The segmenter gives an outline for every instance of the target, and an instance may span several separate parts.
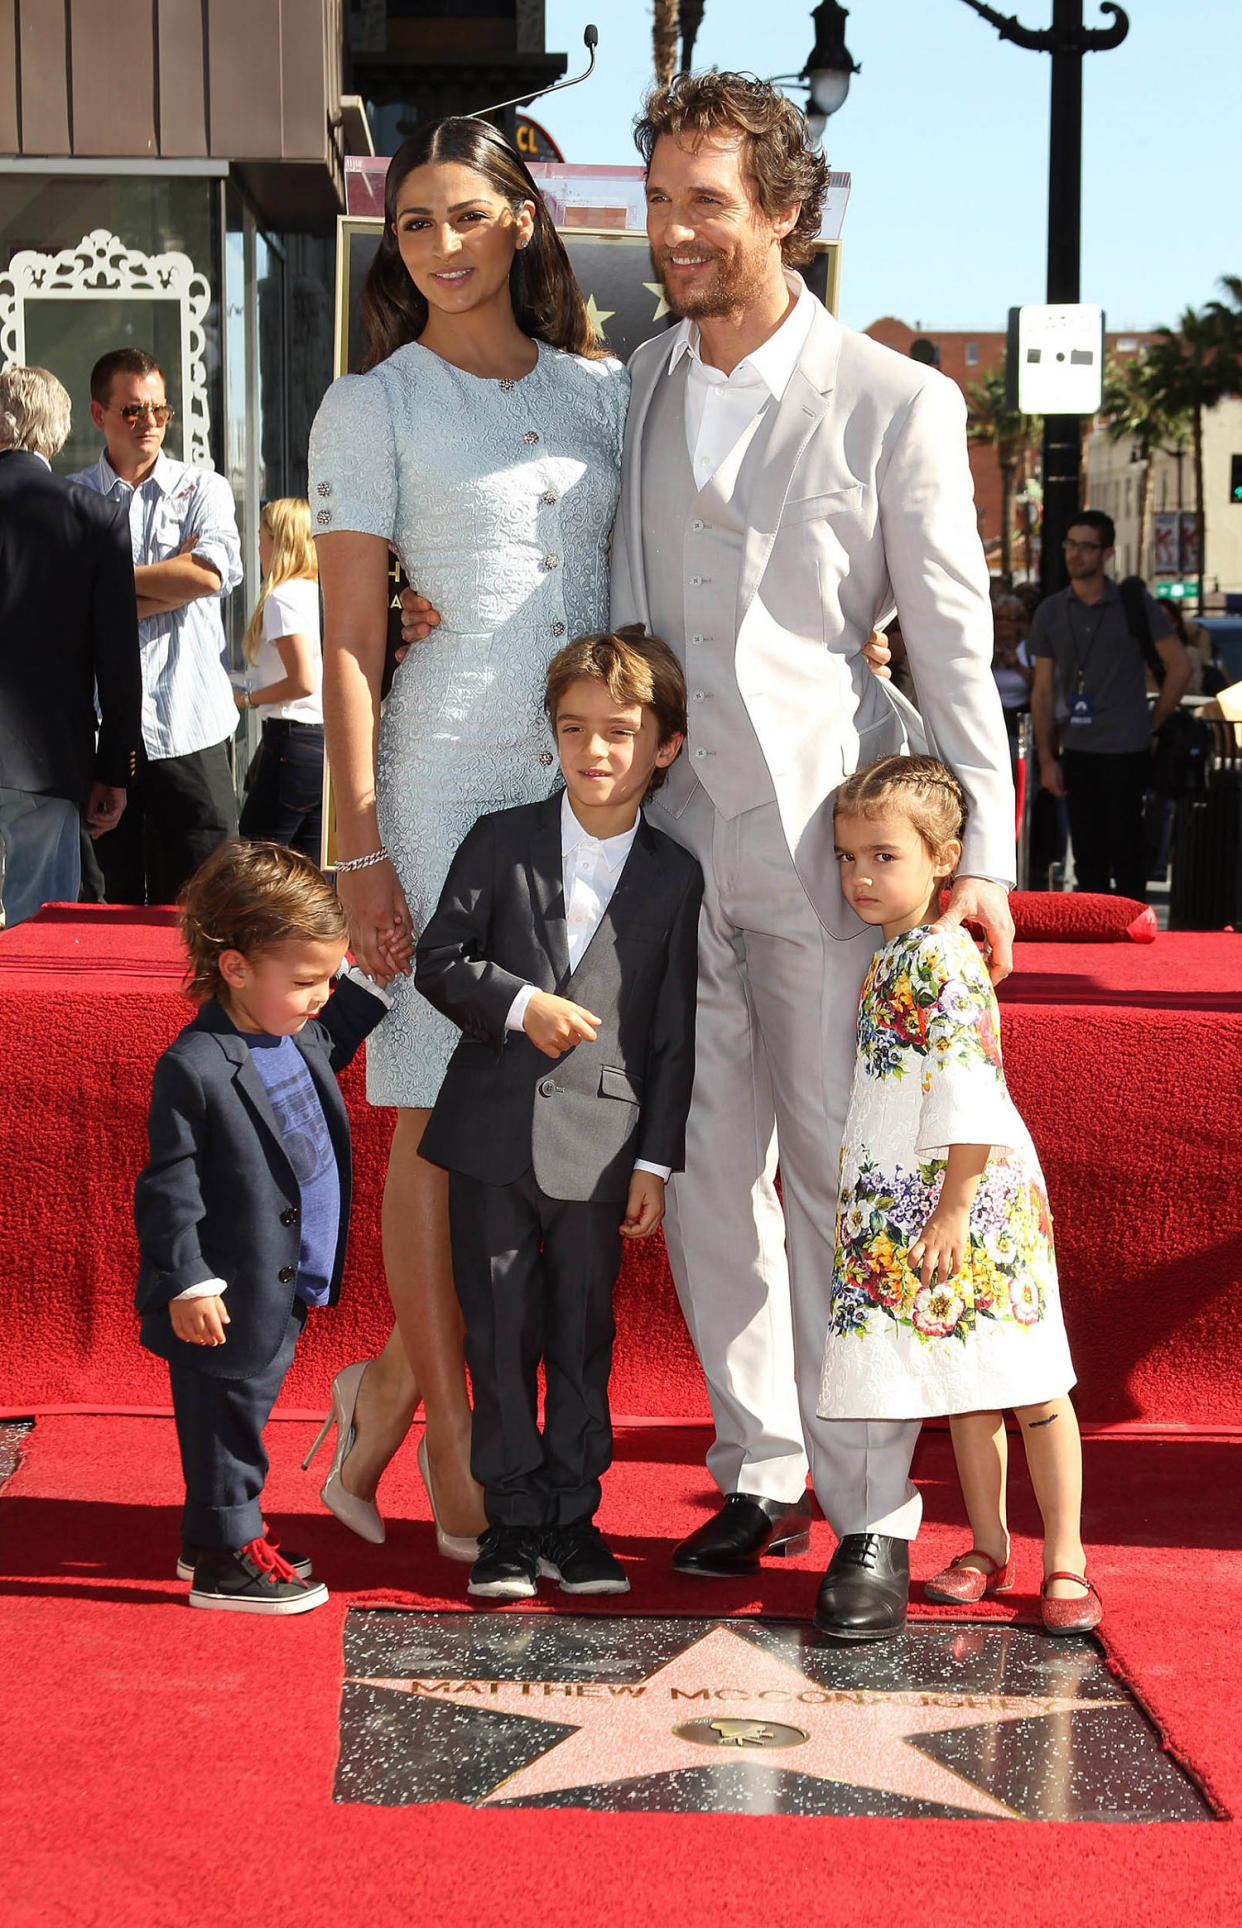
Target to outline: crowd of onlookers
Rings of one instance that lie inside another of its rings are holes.
[[[45,369],[12,367],[0,376],[0,908],[10,927],[51,901],[172,902],[201,861],[231,834],[271,837],[318,859],[321,850],[324,772],[319,593],[310,508],[302,498],[266,502],[259,525],[260,592],[242,643],[243,669],[231,671],[222,607],[243,578],[232,490],[218,472],[171,458],[163,447],[172,416],[161,366],[142,349],[116,349],[92,370],[90,415],[103,441],[97,462],[68,480],[50,469],[70,430],[69,396]],[[1023,717],[1032,718],[1028,883],[1042,889],[1061,879],[1072,847],[1076,888],[1145,898],[1148,879],[1163,872],[1168,840],[1168,801],[1151,798],[1152,747],[1184,694],[1216,698],[1227,682],[1207,631],[1171,603],[1109,576],[1115,534],[1110,517],[1092,509],[1077,519],[1064,544],[1069,586],[1041,602],[1035,583],[994,586],[994,672],[1016,764]],[[245,771],[240,818],[235,777],[237,712],[250,708],[262,716],[259,744]],[[894,684],[918,703],[898,620],[886,632]]]
[[[47,369],[14,367],[0,374],[0,906],[10,927],[50,902],[171,903],[202,860],[239,829],[234,743],[240,708],[262,715],[261,741],[246,774],[240,828],[248,835],[272,837],[320,857],[323,751],[319,602],[308,504],[292,499],[267,502],[258,537],[264,584],[244,639],[245,672],[232,673],[222,608],[242,580],[241,547],[231,489],[218,472],[171,458],[163,446],[173,417],[160,364],[144,350],[120,349],[103,356],[92,371],[90,413],[103,441],[97,462],[69,479],[51,471],[71,428],[69,394]]]

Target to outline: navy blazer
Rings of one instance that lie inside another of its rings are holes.
[[[642,819],[608,905],[574,972],[569,970],[561,853],[561,791],[548,800],[482,816],[464,839],[416,951],[417,989],[464,1030],[419,1148],[432,1161],[494,1185],[511,1183],[531,1168],[545,1195],[566,1200],[624,1200],[636,1158],[681,1170],[693,1078],[698,917],[703,885],[701,868],[690,852]],[[516,994],[526,983],[570,998],[602,1019],[595,1042],[582,1042],[555,1061],[540,1053],[523,1032],[506,1031],[505,1018]]]
[[[142,1344],[157,1355],[224,1378],[250,1377],[271,1362],[280,1347],[293,1306],[300,1246],[300,1190],[273,1111],[243,1035],[217,1003],[209,999],[156,1064],[148,1122],[151,1158],[135,1184],[135,1215],[141,1258],[136,1297]],[[320,1014],[294,1036],[319,1096],[339,1171],[341,1210],[328,1303],[338,1299],[349,1224],[351,1162],[348,1117],[336,1077],[385,1014],[385,1003],[348,978],[340,979]],[[187,1288],[214,1278],[224,1281],[229,1322],[222,1347],[202,1347],[179,1340],[173,1332],[167,1304]]]

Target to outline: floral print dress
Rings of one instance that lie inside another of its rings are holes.
[[[860,999],[857,1058],[842,1150],[834,1277],[818,1410],[826,1418],[904,1419],[1038,1403],[1066,1393],[1075,1381],[1060,1309],[1046,1187],[1032,1141],[1008,1094],[1001,1061],[995,995],[977,948],[963,930],[942,933],[920,926],[887,942],[874,957]],[[940,1193],[950,1145],[988,1143],[992,1148],[970,1212],[969,1257],[955,1278],[926,1288],[907,1260]]]

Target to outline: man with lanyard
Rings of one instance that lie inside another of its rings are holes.
[[[1077,889],[1147,899],[1143,812],[1156,734],[1177,705],[1192,673],[1190,661],[1158,603],[1144,592],[1151,639],[1167,671],[1153,710],[1148,709],[1144,649],[1129,625],[1119,586],[1105,572],[1114,552],[1115,531],[1112,519],[1098,510],[1078,511],[1063,544],[1069,585],[1045,600],[1035,613],[1027,645],[1035,666],[1031,704],[1042,785],[1053,794],[1067,799]],[[1054,743],[1054,714],[1058,694],[1067,717],[1060,759]]]
[[[167,404],[164,374],[153,357],[140,349],[117,349],[99,359],[91,374],[91,417],[107,443],[98,461],[74,479],[127,507],[135,572],[143,680],[143,743],[128,808],[120,824],[96,845],[110,903],[172,903],[189,875],[238,827],[236,798],[228,754],[238,715],[227,671],[221,601],[243,579],[232,492],[222,475],[170,459],[161,449],[172,411]]]

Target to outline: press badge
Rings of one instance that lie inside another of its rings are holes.
[[[1093,706],[1090,694],[1081,690],[1070,699],[1068,721],[1070,728],[1090,725],[1093,719]]]

